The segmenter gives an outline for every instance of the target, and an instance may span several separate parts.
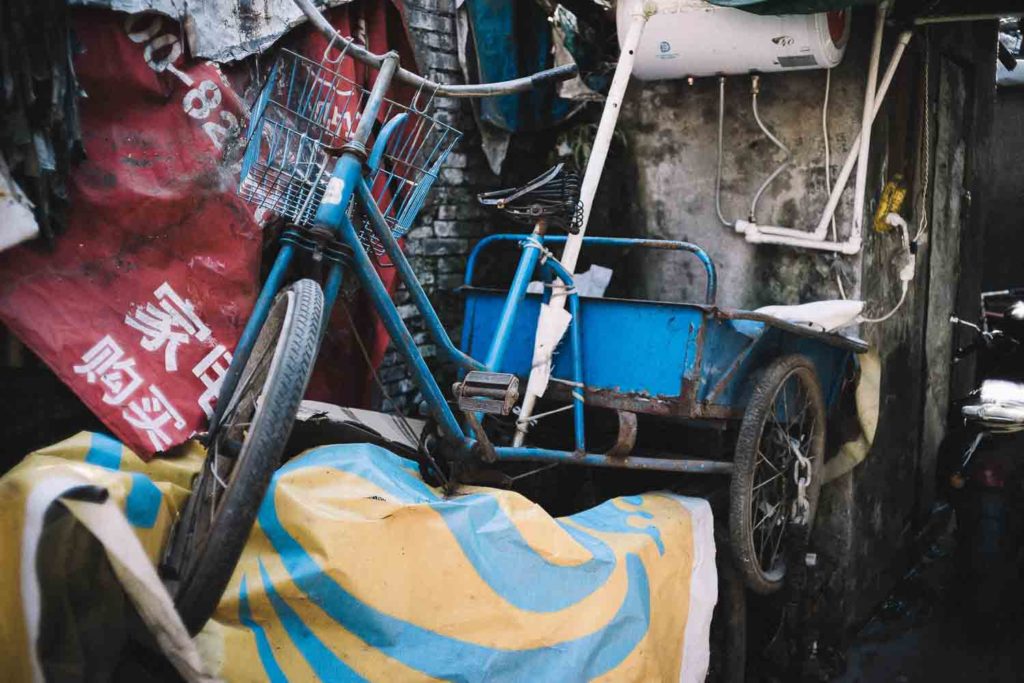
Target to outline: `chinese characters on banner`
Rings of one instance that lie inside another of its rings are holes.
[[[187,61],[176,22],[156,14],[126,15],[109,11],[80,9],[74,12],[74,32],[83,49],[74,64],[87,97],[79,101],[86,157],[71,173],[69,221],[52,254],[32,244],[0,253],[0,319],[61,377],[121,441],[145,458],[170,449],[205,428],[234,347],[255,297],[262,235],[251,209],[236,194],[238,129],[244,117],[244,106],[216,65]]]
[[[85,97],[79,103],[86,158],[69,177],[69,223],[52,253],[30,244],[0,253],[0,320],[40,357],[128,447],[145,459],[174,447],[204,428],[257,291],[263,234],[251,208],[237,194],[240,134],[247,109],[217,65],[188,61],[177,22],[153,13],[126,15],[105,10],[77,8],[73,11],[75,36],[82,47],[74,62]],[[343,311],[335,310],[307,396],[344,405],[368,405],[370,377]],[[405,65],[413,62],[406,43],[389,44],[390,3],[361,3],[336,7],[328,16],[343,35],[358,33],[376,53],[398,47]],[[377,363],[383,355],[388,339],[364,297],[347,304]],[[310,58],[320,59],[327,42],[304,27],[287,39]],[[344,68],[358,80],[366,79],[346,59]],[[386,284],[393,284],[393,269],[382,271]],[[239,81],[246,82],[247,66],[238,67]]]
[[[212,416],[214,402],[232,357],[226,347],[212,339],[210,329],[198,316],[192,304],[177,294],[168,282],[163,282],[153,293],[153,301],[137,307],[125,317],[124,322],[129,329],[120,334],[119,338],[137,338],[136,347],[144,353],[158,353],[163,359],[163,368],[166,373],[179,373],[179,349],[183,346],[200,348],[205,354],[190,370],[199,386],[196,403],[208,419]],[[103,403],[122,409],[121,416],[130,425],[147,436],[154,452],[160,452],[188,438],[186,420],[157,384],[144,378],[137,367],[132,344],[127,351],[108,333],[82,355],[81,362],[73,366],[73,372],[84,377],[87,383],[100,385]]]

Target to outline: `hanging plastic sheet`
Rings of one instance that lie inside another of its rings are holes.
[[[461,65],[468,82],[491,82],[512,79],[553,67],[553,41],[551,26],[543,9],[537,2],[509,2],[505,0],[460,0],[457,20],[458,38]],[[558,96],[557,84],[546,84],[527,92],[472,101],[484,150],[493,173],[500,173],[512,133],[519,131],[535,131],[560,123],[572,113],[572,103]],[[560,56],[564,57],[569,54],[563,49]]]
[[[70,0],[69,4],[104,8],[131,13],[155,12],[182,24],[190,53],[196,57],[221,62],[237,60],[267,49],[288,30],[304,22],[305,17],[292,0],[264,0],[258,3],[242,0],[205,0],[191,3],[178,0]],[[315,3],[322,7],[332,7],[350,2],[352,0],[328,0]]]
[[[227,681],[367,680],[560,681],[568,680],[703,681],[708,667],[710,619],[717,595],[712,516],[707,502],[662,492],[617,498],[569,517],[553,518],[521,496],[509,491],[470,487],[449,498],[420,481],[416,464],[375,446],[354,444],[319,447],[287,463],[274,477],[245,550],[213,620],[197,638],[209,674]],[[180,483],[199,464],[191,454],[183,460],[143,462],[106,436],[84,434],[31,456],[0,481],[0,607],[8,618],[0,623],[0,657],[20,671],[27,645],[19,582],[21,524],[26,503],[47,482],[71,471],[110,492],[148,549],[168,532],[169,514],[184,499]]]

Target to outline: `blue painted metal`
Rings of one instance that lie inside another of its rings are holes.
[[[324,288],[324,306],[322,316],[321,332],[325,331],[328,324],[342,284],[344,275],[344,269],[342,265],[338,263],[332,263],[328,275]]]
[[[583,359],[582,380],[587,386],[627,393],[676,396],[687,372],[695,369],[697,332],[703,321],[703,310],[698,306],[585,298],[579,302],[580,354]],[[496,330],[505,292],[466,288],[465,292],[471,309],[465,320],[467,344],[462,350],[477,357],[486,352]],[[527,294],[519,314],[511,327],[508,348],[502,363],[494,370],[526,377],[530,372],[536,327],[542,297],[538,294]],[[556,377],[574,377],[571,354],[560,353],[555,355],[553,372]]]
[[[573,386],[571,392],[573,402],[574,422],[574,439],[577,452],[582,453],[586,451],[585,444],[584,401],[582,352],[580,328],[580,310],[578,293],[574,289],[574,281],[572,276],[561,263],[553,259],[549,259],[546,263],[547,267],[559,278],[569,291],[568,300],[571,317],[569,329],[570,354]]]
[[[574,293],[569,298],[570,312],[572,316],[569,333],[573,372],[572,378],[574,383],[571,393],[573,400],[574,424],[574,439],[577,452],[585,452],[586,448],[585,439],[583,369],[579,319],[579,297]]]
[[[349,149],[337,160],[314,223],[336,231],[353,252],[353,267],[447,439],[464,458],[479,445],[459,424],[399,314],[347,214],[356,193],[374,231],[390,257],[443,354],[463,367],[516,373],[524,379],[529,375],[540,305],[550,297],[550,289],[537,296],[525,292],[540,263],[544,281],[557,277],[569,287],[568,304],[572,317],[567,338],[569,353],[555,355],[553,377],[571,377],[575,452],[533,448],[497,447],[498,459],[543,461],[681,472],[732,472],[732,463],[664,458],[622,458],[585,452],[583,386],[599,399],[596,404],[633,411],[693,417],[737,418],[748,401],[753,373],[781,354],[800,353],[812,360],[828,397],[835,400],[852,347],[831,343],[828,337],[750,313],[721,311],[714,307],[717,291],[715,264],[699,246],[679,241],[605,237],[585,237],[585,246],[672,250],[692,253],[701,261],[706,273],[705,305],[605,299],[582,299],[572,290],[573,278],[555,259],[542,260],[542,245],[564,244],[566,236],[491,235],[480,242],[469,256],[466,272],[467,309],[461,351],[452,343],[397,242],[397,236],[409,226],[422,205],[450,147],[430,150],[431,162],[414,190],[396,206],[382,206],[397,170],[385,168],[382,160],[414,133],[407,129],[408,113],[385,122],[367,159],[365,179],[360,155],[350,151],[366,141],[389,75],[379,78]],[[285,244],[281,250],[240,341],[225,380],[222,397],[232,393],[292,257],[293,246]],[[480,290],[472,286],[479,253],[488,246],[503,241],[520,242],[523,249],[509,293]],[[341,265],[332,264],[325,288],[325,323],[336,300],[344,273]],[[256,108],[266,107],[267,89]],[[485,356],[483,364],[471,356]]]
[[[417,386],[423,394],[431,413],[436,420],[442,432],[447,438],[468,448],[470,444],[449,406],[442,392],[426,364],[410,332],[402,320],[386,287],[381,280],[369,256],[362,246],[355,228],[345,214],[341,211],[338,224],[342,240],[353,249],[353,265],[375,308],[390,336],[412,373]],[[362,183],[358,177],[355,182]]]
[[[392,231],[398,238],[408,231],[429,195],[430,190],[439,176],[443,163],[461,137],[453,128],[441,134],[430,134],[441,129],[437,123],[432,122],[429,129],[424,129],[423,118],[411,119],[409,112],[403,112],[391,118],[382,128],[376,139],[367,161],[367,184],[371,188],[375,204],[380,209],[381,213],[393,219]],[[390,158],[399,160],[387,168],[381,168],[384,155],[390,151]],[[425,154],[421,151],[414,154],[412,159],[406,159],[419,144],[430,150]],[[415,178],[415,186],[411,191],[406,191],[407,184]]]
[[[850,357],[851,350],[761,322],[729,319],[714,308],[696,304],[584,298],[579,301],[579,353],[556,354],[553,373],[558,377],[573,377],[575,358],[582,361],[582,377],[591,403],[638,412],[689,417],[739,418],[746,404],[753,373],[781,355],[797,353],[807,356],[814,365],[826,396],[834,400]],[[482,352],[490,343],[504,298],[504,292],[466,287],[467,315],[464,324],[464,350],[471,355]],[[523,378],[528,377],[532,360],[532,348],[542,295],[527,295],[510,333],[509,349],[497,371],[513,373]]]
[[[282,287],[286,273],[294,255],[294,247],[290,244],[283,244],[255,303],[254,307],[233,353],[232,359],[222,385],[210,424],[210,433],[214,434],[219,426],[222,414],[236,388],[242,371],[250,355],[259,333],[268,315],[276,294]]]
[[[491,344],[484,361],[487,368],[493,369],[500,366],[509,342],[512,327],[516,319],[519,308],[526,295],[527,288],[541,254],[541,250],[538,235],[534,234],[532,239],[522,240],[522,253],[509,290],[507,294]]]
[[[583,239],[584,246],[604,246],[628,248],[633,247],[648,249],[688,252],[694,254],[701,262],[706,272],[705,304],[711,305],[715,304],[717,292],[717,273],[713,262],[708,254],[699,246],[688,242],[665,240],[588,236]],[[472,285],[477,261],[480,253],[497,242],[522,241],[525,237],[520,234],[503,233],[488,236],[478,242],[468,258],[464,284],[468,286]],[[545,245],[564,244],[567,239],[565,235],[552,235],[541,238]]]
[[[343,154],[337,161],[323,198],[318,208],[315,219],[315,225],[337,231],[343,236],[345,231],[340,227],[345,220],[350,201],[361,179],[361,163],[359,158],[353,154]],[[363,251],[362,243],[348,244],[354,251],[358,253]]]
[[[780,357],[793,354],[803,355],[811,361],[814,366],[828,406],[833,405],[837,399],[849,363],[853,354],[850,350],[826,343],[819,339],[778,328],[760,321],[748,320],[730,320],[724,322],[754,342],[743,354],[737,354],[738,366],[722,387],[718,396],[710,397],[713,387],[710,382],[702,385],[699,396],[703,400],[711,399],[715,405],[726,405],[745,406],[753,385],[752,374]],[[713,368],[716,377],[723,377],[719,369],[722,360],[727,359],[734,350],[720,347],[712,351],[712,356],[718,359],[719,367]]]
[[[275,63],[268,75],[267,81],[251,113],[245,137],[248,142],[243,158],[240,176],[240,184],[247,178],[252,167],[259,157],[260,153],[260,147],[264,142],[263,134],[255,135],[258,128],[263,125],[263,115],[270,100],[271,93],[275,87],[280,63]]]
[[[421,314],[427,328],[427,332],[439,347],[443,356],[464,369],[477,370],[486,369],[484,364],[465,354],[454,345],[439,319],[424,290],[373,198],[371,189],[365,180],[361,179],[358,186],[358,195],[360,203],[370,220],[371,226],[396,269],[400,280],[405,284],[413,303]],[[361,243],[357,250],[362,251]]]
[[[401,113],[391,118],[382,128],[376,138],[368,158],[366,166],[371,175],[378,171],[385,152],[393,134],[404,124],[408,117],[408,113]]]

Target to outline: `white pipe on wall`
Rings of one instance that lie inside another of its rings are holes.
[[[855,186],[854,205],[850,240],[859,241],[862,231],[867,179],[871,132],[873,120],[873,109],[878,81],[878,73],[885,20],[890,3],[886,0],[879,3],[876,13],[876,18],[862,118],[860,148]]]
[[[838,243],[827,239],[828,227],[855,166],[859,163],[860,145],[863,136],[861,130],[854,139],[843,166],[836,179],[830,196],[816,229],[812,232],[786,227],[754,224],[747,221],[737,220],[735,226],[736,231],[748,236],[746,240],[752,243],[777,244],[850,254],[856,254],[860,249],[862,238],[861,233],[852,229],[848,240]],[[900,35],[882,79],[878,85],[870,112],[871,124],[875,120],[912,36],[912,31],[904,31]]]

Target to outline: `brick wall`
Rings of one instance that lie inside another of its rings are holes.
[[[490,171],[482,152],[469,102],[439,97],[433,101],[434,112],[439,119],[463,132],[464,136],[449,157],[428,202],[406,240],[406,253],[452,339],[458,343],[462,316],[462,300],[453,290],[461,284],[469,250],[486,231],[487,216],[475,201],[478,192],[497,187],[498,180]],[[407,21],[420,72],[429,79],[448,84],[463,82],[457,55],[454,0],[405,0]],[[388,394],[403,412],[415,414],[420,397],[400,356],[390,347],[380,369],[380,376]],[[395,295],[398,308],[428,363],[442,381],[442,388],[449,384],[452,374],[437,362],[437,349],[427,335],[421,318],[403,287]],[[383,395],[377,400],[383,410],[395,408]]]

